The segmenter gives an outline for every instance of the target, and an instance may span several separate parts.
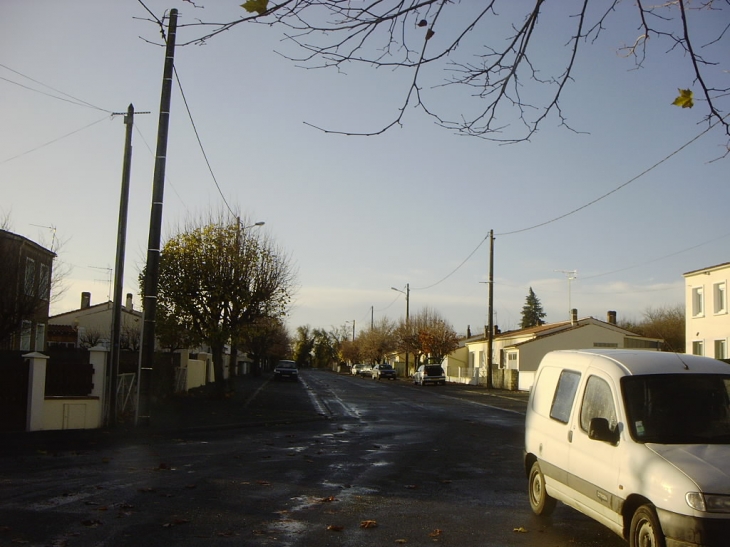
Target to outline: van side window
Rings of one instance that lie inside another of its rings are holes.
[[[580,373],[574,371],[562,370],[550,411],[550,417],[566,424],[569,420],[571,411],[580,379]]]
[[[606,381],[596,376],[590,376],[587,381],[580,416],[580,424],[582,431],[589,432],[590,421],[594,418],[606,418],[612,430],[614,431],[617,423],[616,411],[612,394],[610,387]]]

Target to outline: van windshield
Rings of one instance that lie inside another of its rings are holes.
[[[621,381],[628,425],[632,437],[638,442],[668,444],[730,444],[730,375],[690,374],[662,374],[623,377]]]

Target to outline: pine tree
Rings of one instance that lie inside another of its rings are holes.
[[[547,315],[543,310],[541,302],[537,297],[531,287],[529,289],[529,293],[526,298],[526,302],[522,310],[522,315],[521,328],[528,328],[544,324],[543,318]]]

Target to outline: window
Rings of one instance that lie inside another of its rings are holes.
[[[728,358],[726,346],[726,339],[719,339],[714,341],[714,359],[726,359]]]
[[[561,374],[558,383],[550,412],[550,417],[564,423],[569,421],[571,411],[580,379],[580,374],[574,371],[564,370]]]
[[[20,341],[20,351],[30,351],[31,347],[31,333],[32,325],[31,321],[24,320],[22,323]]]
[[[702,341],[693,341],[692,344],[692,354],[695,355],[703,356],[704,354],[704,342]]]
[[[722,314],[727,313],[726,296],[726,286],[725,282],[721,282],[713,284],[713,305],[714,303],[713,312],[716,314]]]
[[[40,298],[45,301],[49,300],[50,294],[50,269],[48,265],[41,263],[40,266],[40,271],[39,288],[38,290]]]
[[[704,308],[703,287],[693,287],[692,290],[692,313],[693,317],[698,317],[704,315]]]
[[[24,289],[25,295],[32,296],[35,294],[35,260],[30,258],[26,258],[26,265],[25,276]]]
[[[580,423],[581,427],[585,432],[589,432],[590,423],[593,418],[606,418],[612,430],[615,430],[617,423],[616,412],[612,392],[608,383],[599,377],[591,376],[587,382],[581,410]]]
[[[45,338],[46,324],[37,324],[36,328],[35,351],[41,352],[45,350]]]

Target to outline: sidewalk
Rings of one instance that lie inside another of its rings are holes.
[[[40,451],[57,452],[69,450],[84,450],[133,441],[148,442],[159,437],[192,432],[272,425],[324,419],[321,415],[303,405],[282,405],[276,397],[259,395],[271,378],[271,373],[257,377],[247,376],[232,379],[232,388],[222,400],[211,397],[213,385],[184,394],[151,403],[149,424],[135,427],[131,421],[125,423],[122,419],[115,428],[4,433],[0,434],[0,456],[12,455],[30,451]]]

